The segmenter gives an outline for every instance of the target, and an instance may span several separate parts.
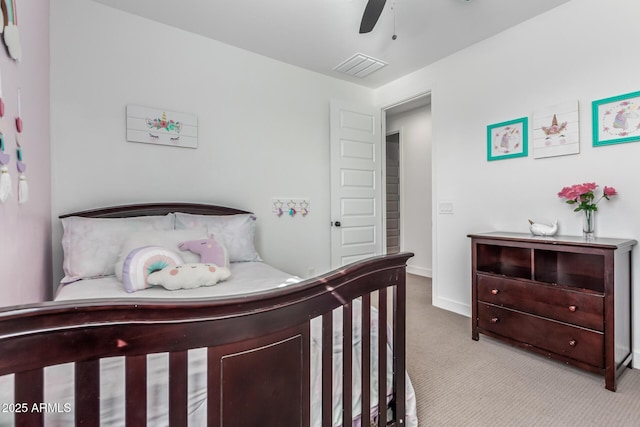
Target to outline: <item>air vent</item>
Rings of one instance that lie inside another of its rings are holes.
[[[357,53],[333,69],[337,71],[345,73],[352,76],[363,78],[387,65],[387,63],[369,56],[359,53]]]

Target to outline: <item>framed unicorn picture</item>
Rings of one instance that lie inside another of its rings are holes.
[[[532,125],[533,155],[534,159],[573,154],[577,154],[580,152],[579,129],[579,105],[578,101],[571,101],[539,109],[534,112]]]
[[[487,126],[487,161],[511,158],[528,156],[528,118],[525,117]]]
[[[594,101],[592,103],[593,146],[600,146],[623,143],[640,141],[640,91]]]

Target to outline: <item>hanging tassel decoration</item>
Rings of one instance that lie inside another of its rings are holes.
[[[21,104],[21,90],[18,88],[18,115],[16,118],[16,129],[17,131],[16,135],[17,155],[17,167],[19,174],[20,172],[18,183],[18,203],[22,204],[28,201],[28,185],[25,174],[26,169],[26,165],[23,161],[22,150],[18,134],[22,133],[23,127]]]
[[[0,165],[0,202],[4,203],[11,195],[11,188],[12,184],[8,169],[6,165]]]
[[[16,128],[17,132],[16,135],[17,157],[17,169],[19,173],[18,186],[18,203],[22,204],[28,201],[28,186],[25,174],[26,169],[26,165],[23,161],[22,150],[18,135],[22,132],[23,128],[21,105],[21,90],[18,88],[18,114],[16,118]]]
[[[23,124],[21,110],[21,91],[22,90],[18,89],[18,114],[16,118],[16,128],[18,133],[21,133],[23,129]]]
[[[17,154],[17,169],[20,174],[18,184],[18,203],[22,204],[28,201],[29,194],[28,191],[28,185],[27,180],[25,174],[26,169],[26,165],[23,161],[22,148],[19,142],[18,136],[16,134]]]
[[[21,174],[19,177],[18,190],[18,203],[21,204],[26,203],[28,200],[29,194],[28,189],[28,185],[25,174]]]
[[[9,164],[10,160],[10,155],[4,152],[4,135],[0,132],[0,202],[4,203],[11,195],[11,190],[12,186],[11,179],[7,165]]]

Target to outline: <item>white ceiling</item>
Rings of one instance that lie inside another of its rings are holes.
[[[562,0],[388,0],[376,26],[370,34],[358,34],[360,22],[367,0],[97,0],[93,1],[198,34],[293,65],[374,88],[428,65],[446,56],[569,1]],[[364,78],[356,78],[332,70],[357,52],[385,61],[388,65]],[[391,40],[395,32],[397,39]]]

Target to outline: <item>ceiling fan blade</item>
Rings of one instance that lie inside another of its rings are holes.
[[[363,34],[372,31],[376,24],[381,14],[387,0],[369,0],[365,8],[362,19],[360,28],[359,33]]]

